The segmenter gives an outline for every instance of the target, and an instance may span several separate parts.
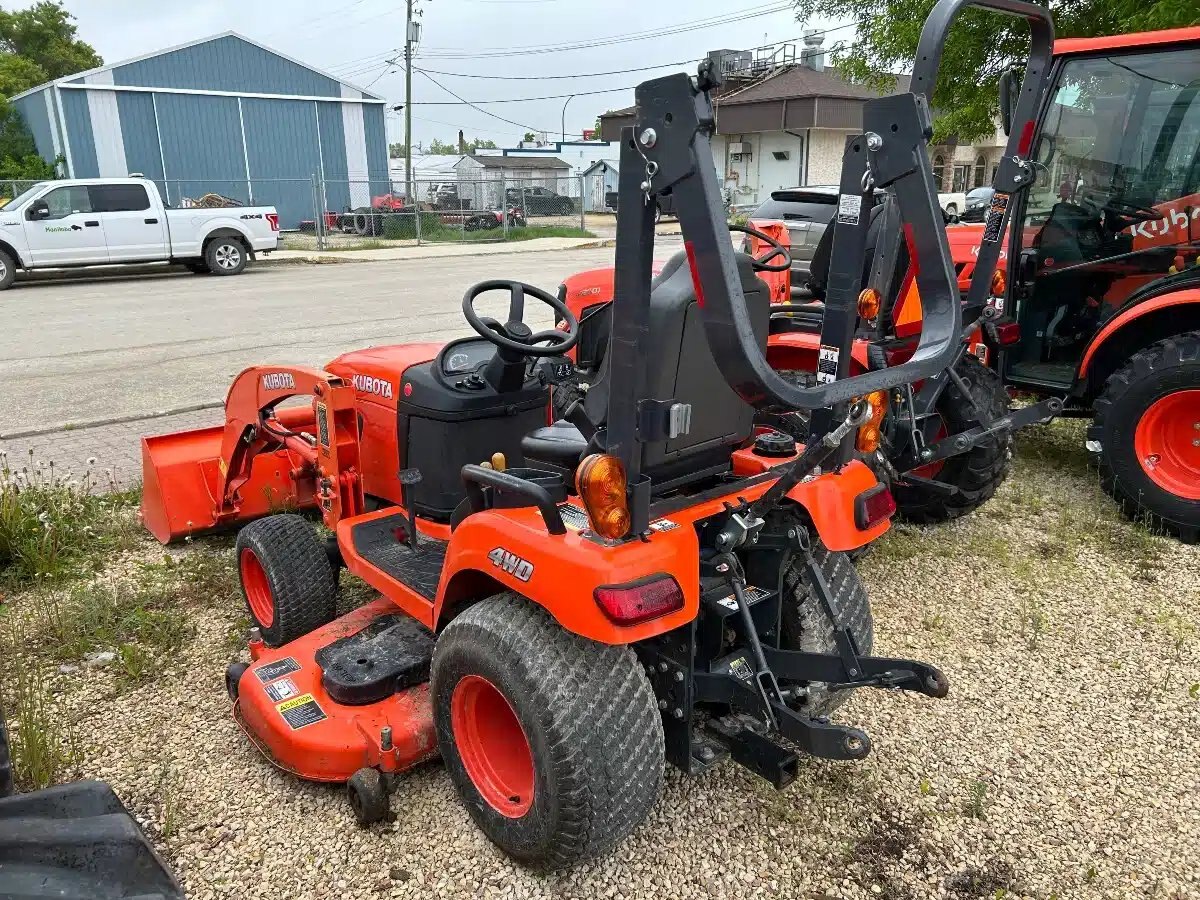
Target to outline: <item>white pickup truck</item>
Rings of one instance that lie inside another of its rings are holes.
[[[154,182],[143,178],[58,180],[39,182],[0,208],[0,291],[11,287],[18,269],[27,270],[118,264],[181,263],[195,273],[240,274],[254,254],[275,251],[279,243],[279,218],[274,206],[167,209]]]

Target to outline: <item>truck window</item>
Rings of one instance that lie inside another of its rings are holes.
[[[54,219],[66,217],[74,213],[88,213],[93,211],[87,186],[75,185],[58,188],[45,195],[44,199],[50,209],[50,218]]]
[[[93,212],[100,212],[142,211],[150,208],[149,196],[145,186],[138,184],[115,184],[111,185],[92,185],[88,187]]]

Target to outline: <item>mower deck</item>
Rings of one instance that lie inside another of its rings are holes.
[[[434,638],[413,620],[399,614],[394,604],[381,598],[275,650],[258,643],[250,645],[254,662],[236,678],[237,698],[233,713],[253,740],[278,766],[311,781],[346,782],[361,768],[376,768],[389,775],[402,772],[438,755],[427,681]]]

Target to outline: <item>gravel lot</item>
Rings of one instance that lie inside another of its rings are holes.
[[[1200,898],[1200,646],[1194,626],[1200,619],[1200,550],[1150,535],[1120,520],[1083,460],[1081,428],[1068,421],[1024,435],[1014,474],[995,500],[963,522],[929,530],[896,528],[860,563],[876,608],[878,651],[927,658],[948,672],[952,694],[944,701],[862,690],[838,718],[862,724],[876,741],[874,754],[861,765],[803,761],[801,778],[782,794],[731,764],[691,781],[669,769],[664,794],[648,822],[613,855],[571,872],[541,878],[512,865],[475,830],[439,764],[405,778],[393,800],[395,823],[359,830],[339,789],[304,784],[272,768],[245,740],[230,717],[221,679],[243,617],[222,586],[207,604],[182,608],[197,630],[175,663],[150,684],[121,693],[111,671],[97,668],[53,679],[67,715],[76,717],[85,742],[83,774],[110,780],[157,841],[194,900],[221,898],[519,897],[524,898],[934,898]],[[129,577],[138,560],[162,556],[150,542],[128,557],[111,560],[107,577]],[[226,541],[201,541],[173,553],[221,553],[233,571]]]

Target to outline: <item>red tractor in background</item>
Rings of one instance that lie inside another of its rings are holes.
[[[1200,87],[1200,27],[1102,38],[1059,40],[1046,64],[1044,88],[1023,116],[1016,110],[1015,72],[1002,81],[1002,117],[1028,158],[1020,186],[998,183],[985,225],[948,225],[947,234],[968,323],[991,311],[963,340],[968,351],[955,367],[976,395],[1000,414],[1005,390],[1037,397],[1046,412],[1094,419],[1086,434],[1087,448],[1100,471],[1102,484],[1128,515],[1191,543],[1200,539]],[[889,461],[901,476],[894,490],[903,515],[929,522],[974,508],[998,486],[1006,467],[995,444],[980,443],[956,457],[925,463],[922,451],[889,453]],[[769,358],[777,369],[812,378],[819,368],[820,246],[814,255],[814,304],[783,304],[775,319],[790,318],[787,329],[772,328]],[[899,279],[883,301],[891,334],[900,343],[920,332],[921,305],[910,280]],[[922,443],[936,444],[976,427],[963,394],[951,392],[936,416],[924,418]],[[598,310],[605,280],[596,271],[568,279],[563,288],[569,306],[585,313]],[[584,325],[580,353],[601,344]],[[959,489],[959,499],[929,489],[937,483]],[[768,242],[751,236],[748,249],[759,255]],[[870,366],[861,341],[856,364]],[[601,354],[580,358],[583,368]],[[763,277],[787,280],[785,271]]]

